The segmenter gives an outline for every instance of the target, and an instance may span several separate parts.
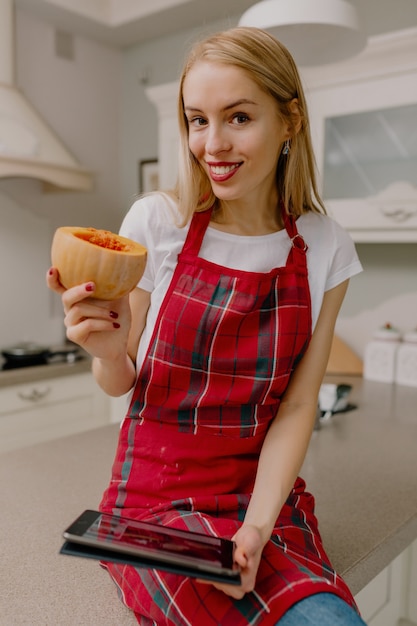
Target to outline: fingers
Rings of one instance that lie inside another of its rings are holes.
[[[62,294],[65,290],[64,286],[60,283],[59,278],[59,274],[56,268],[51,267],[48,271],[46,275],[46,279],[47,285],[50,289],[60,294]]]
[[[117,331],[125,319],[123,311],[119,309],[120,302],[113,302],[94,299],[94,283],[87,283],[68,290],[62,294],[62,301],[65,314],[64,321],[67,331],[67,337],[72,341],[76,343],[83,344],[92,333],[107,332]]]
[[[242,570],[243,570],[248,567],[249,563],[249,561],[245,553],[241,550],[237,548],[234,553],[234,560],[237,565],[239,565]]]
[[[101,301],[94,299],[95,283],[89,282],[67,289],[60,282],[59,273],[56,268],[52,267],[48,271],[46,277],[47,286],[53,291],[60,294],[64,311],[64,323],[67,330],[67,338],[83,347],[91,333],[102,331],[106,332],[119,330],[121,317],[126,317],[118,309],[120,302]]]
[[[260,533],[256,527],[249,525],[243,525],[232,538],[235,542],[234,560],[241,568],[241,583],[239,586],[231,585],[215,584],[214,586],[228,595],[236,599],[242,599],[246,593],[252,592],[255,587],[257,573],[263,549],[263,546]]]
[[[241,581],[240,585],[231,585],[220,583],[206,582],[206,584],[213,584],[215,588],[235,599],[242,599],[245,595],[253,590],[255,586],[256,576],[258,565],[258,560],[255,554],[253,559],[251,559],[246,556],[243,550],[236,549],[234,555],[235,562],[239,564],[241,568]]]
[[[46,275],[46,279],[47,285],[50,289],[63,296],[62,299],[65,306],[66,303],[68,310],[75,302],[92,296],[95,289],[95,286],[93,282],[85,283],[69,289],[66,289],[60,281],[59,273],[57,269],[51,266]]]
[[[62,284],[60,281],[59,273],[57,269],[52,266],[48,271],[46,277],[47,286],[52,290],[62,295],[62,299],[65,312],[70,309],[73,304],[83,299],[94,297],[95,284],[93,282],[89,282],[67,289]]]
[[[47,271],[46,279],[48,287],[60,295],[64,311],[64,324],[66,328],[66,335],[69,340],[80,346],[93,357],[105,360],[113,360],[119,358],[121,354],[126,354],[131,322],[130,300],[128,295],[114,301],[99,300],[94,297],[95,291],[95,284],[91,282],[84,283],[67,289],[60,283],[59,274],[55,267]]]
[[[64,321],[66,328],[66,333],[69,340],[79,345],[84,346],[87,348],[86,343],[93,333],[101,333],[117,332],[120,327],[120,323],[112,321],[109,316],[109,319],[85,318],[76,323],[70,323],[66,317]]]
[[[198,580],[199,583],[206,584],[212,584],[215,588],[229,596],[237,600],[241,599],[249,592],[253,590],[254,586],[255,585],[251,585],[247,587],[243,585],[243,580],[241,585],[231,585],[225,584],[215,583],[208,581],[204,581]]]
[[[62,292],[62,302],[65,314],[67,315],[75,307],[83,307],[88,310],[89,308],[94,310],[100,307],[99,301],[95,300],[95,304],[89,307],[87,300],[94,298],[95,285],[91,282],[79,285],[78,285]]]

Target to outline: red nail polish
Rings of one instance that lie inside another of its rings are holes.
[[[51,267],[48,272],[48,273],[51,277],[54,273],[54,268]]]
[[[94,291],[94,284],[92,283],[87,283],[85,287],[86,291],[90,292]]]
[[[114,311],[110,311],[109,315],[110,315],[111,318],[116,319],[118,318],[118,313]]]
[[[116,322],[113,322],[113,327],[116,329],[120,328],[120,324]]]

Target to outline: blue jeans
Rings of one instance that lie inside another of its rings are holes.
[[[353,608],[337,596],[331,593],[319,593],[308,597],[300,601],[291,607],[279,621],[276,626],[366,626],[365,623]]]

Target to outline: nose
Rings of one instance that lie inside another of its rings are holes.
[[[229,151],[231,148],[231,142],[226,129],[221,125],[215,124],[211,124],[208,129],[208,132],[206,138],[206,152],[211,155],[216,155],[222,152]]]

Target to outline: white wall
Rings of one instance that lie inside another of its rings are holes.
[[[46,219],[22,208],[11,200],[9,196],[0,191],[0,290],[1,294],[0,317],[0,346],[4,348],[22,340],[36,341],[50,345],[50,336],[57,338],[62,336],[60,321],[51,318],[52,301],[45,284],[45,275],[49,260],[49,226]]]
[[[19,200],[34,206],[37,211],[48,215],[55,223],[62,224],[70,219],[73,223],[107,227],[116,225],[124,211],[120,201],[120,97],[123,57],[120,51],[77,36],[73,40],[74,58],[70,61],[55,54],[55,27],[25,11],[17,11],[17,81],[20,88],[59,136],[82,165],[95,173],[95,190],[90,193],[54,193],[36,197],[24,196]]]
[[[39,183],[27,180],[0,180],[0,349],[22,340],[31,340],[49,344],[61,342],[64,338],[61,307],[45,287],[45,274],[50,263],[49,256],[52,235],[56,227],[62,225],[90,225],[100,228],[117,229],[126,209],[121,200],[120,185],[120,100],[123,54],[119,51],[80,37],[74,37],[74,60],[70,61],[56,57],[54,45],[55,31],[51,25],[24,11],[17,11],[17,82],[19,87],[82,164],[96,174],[96,186],[92,193],[60,193],[44,194]]]

